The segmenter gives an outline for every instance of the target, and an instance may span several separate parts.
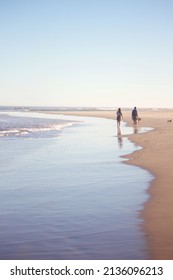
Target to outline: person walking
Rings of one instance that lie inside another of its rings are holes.
[[[122,119],[123,121],[123,115],[121,111],[121,107],[120,109],[119,107],[116,113],[117,125],[119,127],[120,127],[120,123]]]
[[[133,124],[136,125],[137,125],[138,118],[138,114],[137,109],[135,106],[134,109],[132,111],[132,116]]]

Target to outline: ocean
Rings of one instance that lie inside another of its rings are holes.
[[[142,220],[139,214],[148,196],[146,191],[152,178],[151,174],[143,169],[125,164],[122,156],[141,148],[128,141],[126,134],[137,132],[122,123],[121,131],[117,132],[116,122],[112,120],[97,118],[67,116],[29,112],[2,111],[0,115],[0,260],[14,259],[19,260],[29,259],[80,260],[85,259],[89,260],[137,259],[145,259],[149,258],[147,239],[141,228]],[[138,133],[146,132],[147,128],[141,128]]]

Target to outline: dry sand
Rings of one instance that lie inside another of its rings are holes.
[[[141,118],[140,126],[151,127],[155,129],[147,133],[130,135],[129,139],[143,148],[143,149],[126,156],[130,159],[127,163],[139,166],[151,172],[155,177],[148,190],[151,198],[147,201],[141,214],[144,221],[143,226],[148,241],[151,259],[169,259],[173,260],[173,169],[173,110],[160,110],[156,111],[150,110],[137,110]],[[115,119],[115,112],[111,111],[84,111],[82,112],[63,112],[63,114],[84,116],[103,117],[113,119]],[[128,123],[128,125],[132,125],[131,116],[131,111],[123,111],[124,121]],[[172,120],[172,122],[168,122],[167,120]]]

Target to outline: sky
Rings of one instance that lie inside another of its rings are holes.
[[[19,106],[68,106],[135,107],[164,107],[173,108],[173,10],[173,0],[62,0],[0,0],[0,106],[6,105]]]

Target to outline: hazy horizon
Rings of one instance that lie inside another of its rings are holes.
[[[37,105],[29,106],[25,105],[21,106],[17,105],[2,105],[4,106],[0,106],[0,110],[5,110],[9,108],[9,109],[18,110],[40,110],[79,110],[116,110],[120,107],[116,106],[77,106],[40,106],[35,106]],[[171,107],[137,107],[138,110],[173,110],[173,108]],[[121,109],[124,110],[131,110],[135,107],[123,107],[122,105]]]

